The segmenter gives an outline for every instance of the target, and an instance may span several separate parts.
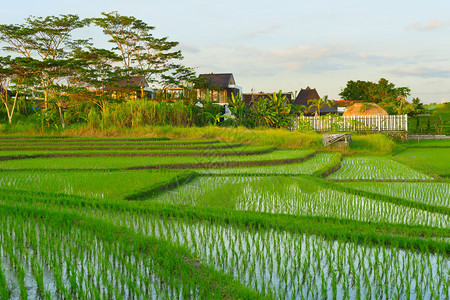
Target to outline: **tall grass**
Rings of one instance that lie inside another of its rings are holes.
[[[373,154],[387,154],[391,153],[395,150],[397,146],[395,142],[387,137],[386,135],[380,134],[371,134],[367,135],[354,135],[352,138],[353,142],[350,147],[351,150],[362,153]]]
[[[111,106],[102,112],[99,123],[100,129],[119,126],[133,128],[145,125],[161,125],[184,126],[191,126],[202,121],[197,119],[198,118],[194,107],[184,105],[184,103],[178,101],[173,103],[157,102],[151,101],[129,101]]]
[[[144,126],[131,129],[122,127],[111,127],[102,131],[95,129],[94,130],[84,127],[73,128],[65,131],[64,135],[91,136],[147,136],[151,137],[164,136],[171,138],[206,139],[215,139],[226,142],[234,142],[258,145],[292,148],[322,148],[322,138],[320,134],[313,132],[292,132],[285,129],[266,129],[262,128],[254,129],[248,129],[244,127],[226,127],[212,126],[198,127],[192,126],[193,127],[169,126]]]
[[[301,148],[321,150],[324,149],[322,145],[322,134],[311,131],[303,132],[296,131],[292,132],[285,129],[272,129],[262,128],[250,129],[243,127],[232,127],[210,126],[199,127],[187,125],[177,126],[168,125],[162,126],[150,126],[146,125],[131,127],[120,125],[130,122],[141,125],[141,121],[131,120],[120,121],[119,124],[114,125],[114,118],[111,117],[111,121],[104,121],[108,126],[99,126],[99,128],[86,125],[78,125],[60,132],[52,132],[51,134],[70,136],[105,137],[121,137],[125,136],[130,137],[165,137],[177,139],[215,139],[225,142],[242,143],[254,145],[260,145],[284,148]],[[352,135],[353,142],[348,149],[345,147],[328,149],[326,150],[348,154],[360,153],[380,155],[393,153],[399,146],[393,141],[383,134],[371,134],[369,135]],[[31,135],[40,134],[37,131],[31,130],[22,132]],[[12,133],[15,131],[8,131]]]

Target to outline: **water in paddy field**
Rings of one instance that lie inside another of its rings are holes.
[[[253,228],[224,225],[218,225],[208,222],[183,221],[174,219],[168,220],[143,216],[140,220],[125,218],[123,222],[146,234],[150,234],[188,247],[197,254],[201,261],[214,265],[216,269],[230,274],[246,285],[266,294],[274,294],[275,298],[286,298],[290,299],[304,297],[312,299],[323,296],[354,299],[358,294],[365,298],[395,298],[399,295],[409,294],[413,298],[420,296],[447,295],[450,289],[445,285],[450,269],[450,261],[445,257],[438,254],[422,253],[410,250],[380,246],[366,246],[350,242],[330,240],[312,235],[293,234],[277,230],[259,230]],[[118,216],[110,216],[116,220]]]
[[[0,234],[2,244],[0,248],[1,266],[5,278],[10,299],[22,299],[20,280],[21,268],[25,275],[23,281],[29,299],[40,299],[44,294],[49,296],[53,299],[64,299],[71,295],[76,298],[139,299],[147,299],[176,298],[181,297],[182,285],[175,280],[173,283],[163,282],[152,270],[152,260],[147,257],[137,257],[133,255],[126,255],[121,252],[119,245],[110,246],[99,240],[90,237],[84,241],[84,244],[79,244],[79,240],[74,242],[69,237],[81,234],[75,231],[64,236],[62,242],[54,239],[48,240],[46,235],[42,240],[37,236],[37,248],[29,247],[16,247],[22,243],[17,240],[16,230],[9,235]],[[39,264],[43,272],[42,280],[44,291],[40,289],[37,281],[39,277],[33,267],[33,263]],[[9,251],[12,242],[16,245],[14,249]],[[37,229],[43,225],[36,225]],[[52,228],[45,228],[46,232]],[[35,230],[42,233],[43,231]]]
[[[349,219],[370,222],[386,222],[394,224],[422,225],[443,228],[449,227],[450,218],[446,215],[403,206],[392,203],[382,202],[362,196],[343,192],[333,189],[323,187],[300,177],[233,176],[231,177],[208,177],[195,180],[174,190],[156,197],[152,201],[180,205],[186,205],[227,208],[231,209],[269,213],[287,214],[301,216],[318,216]]]

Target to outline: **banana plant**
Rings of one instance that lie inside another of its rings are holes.
[[[227,117],[220,112],[214,115],[213,113],[206,111],[205,111],[202,113],[212,121],[208,121],[209,125],[212,126],[217,126],[217,125],[220,121],[221,118]]]
[[[229,107],[230,110],[234,117],[234,120],[237,126],[244,125],[248,116],[249,112],[249,108],[243,100],[241,94],[236,94],[232,93],[230,98],[228,99]]]
[[[277,92],[279,93],[274,93],[266,98],[259,99],[258,101],[253,104],[252,108],[255,120],[256,125],[262,126],[275,127],[277,128],[291,126],[293,122],[293,117],[290,113],[292,105],[291,105],[286,97],[282,95],[281,91]]]

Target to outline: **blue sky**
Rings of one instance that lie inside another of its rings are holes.
[[[15,0],[2,4],[1,24],[21,23],[30,15],[43,16],[73,13],[83,17],[97,17],[103,11],[117,11],[123,15],[132,15],[156,27],[154,35],[158,37],[168,36],[170,40],[178,41],[185,57],[184,64],[196,68],[197,73],[233,73],[237,84],[243,87],[244,92],[297,91],[308,86],[316,88],[320,96],[327,95],[334,100],[349,80],[363,80],[376,81],[383,77],[399,86],[408,86],[412,92],[412,97],[420,97],[424,103],[450,101],[450,0],[411,1],[397,0],[368,1],[364,0],[328,0],[306,1],[285,0],[217,1],[195,0],[186,1],[154,0],[80,0],[76,1],[32,0]],[[92,27],[81,31],[76,34],[90,36],[98,47],[110,47],[100,30]]]

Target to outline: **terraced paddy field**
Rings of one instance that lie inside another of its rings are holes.
[[[450,184],[444,175],[445,162],[434,172],[405,163],[399,156],[406,157],[412,146],[394,156],[352,156],[301,149],[286,149],[225,143],[211,140],[178,140],[142,138],[0,137],[0,299],[165,299],[169,298],[322,299],[450,299]],[[447,151],[439,158],[448,163],[449,155]]]

